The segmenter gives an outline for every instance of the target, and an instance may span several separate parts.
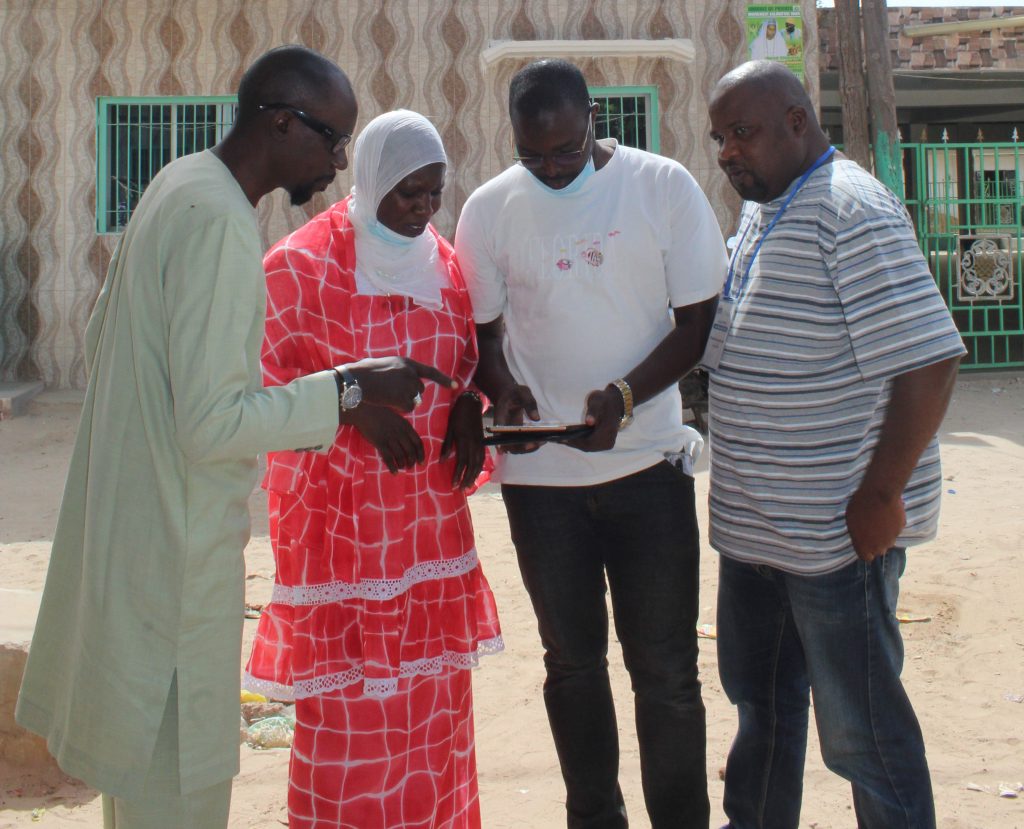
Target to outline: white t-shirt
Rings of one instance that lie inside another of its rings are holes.
[[[513,377],[533,390],[542,420],[576,423],[583,419],[586,395],[631,371],[674,327],[669,308],[695,304],[716,295],[723,284],[727,261],[721,231],[707,199],[690,174],[675,160],[617,145],[611,160],[572,194],[560,195],[543,186],[525,167],[513,166],[476,190],[465,204],[458,224],[455,249],[470,291],[477,323],[487,323],[503,315],[506,328],[504,352]],[[499,454],[495,478],[503,483],[545,485],[589,485],[613,480],[647,468],[683,446],[681,402],[676,384],[636,408],[634,423],[619,433],[613,450],[589,454],[560,444],[548,444],[528,455]]]

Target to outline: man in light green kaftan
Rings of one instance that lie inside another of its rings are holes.
[[[216,148],[171,163],[154,179],[141,200],[116,250],[87,331],[88,388],[57,527],[43,599],[17,708],[18,722],[44,737],[63,770],[104,792],[106,825],[130,829],[225,827],[232,779],[238,769],[239,676],[244,594],[243,549],[249,535],[248,497],[255,483],[257,453],[288,449],[317,450],[332,444],[339,421],[339,390],[353,406],[352,388],[361,385],[365,401],[409,410],[422,386],[419,376],[445,381],[426,368],[398,358],[353,364],[345,374],[328,370],[297,379],[287,386],[263,389],[259,365],[266,297],[255,204],[279,185],[299,204],[326,187],[347,162],[344,148],[356,122],[356,103],[347,79],[334,63],[302,47],[283,47],[261,57],[241,80],[236,127]]]

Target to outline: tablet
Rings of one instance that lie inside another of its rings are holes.
[[[564,441],[587,435],[594,427],[584,424],[565,424],[539,421],[520,424],[497,425],[486,427],[488,434],[484,439],[484,445],[501,445]]]

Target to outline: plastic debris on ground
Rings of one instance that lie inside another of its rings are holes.
[[[717,639],[717,632],[715,624],[704,623],[697,626],[697,638]]]
[[[965,787],[968,790],[990,794],[994,794],[1002,798],[1008,798],[1017,799],[1024,791],[1024,783],[1018,782],[1013,783],[999,782],[996,786],[984,785],[972,782],[968,782]]]
[[[285,703],[268,701],[266,702],[249,702],[241,704],[241,714],[248,724],[274,716],[280,716],[286,708]]]
[[[286,748],[291,747],[294,731],[294,720],[281,716],[274,716],[256,722],[249,726],[246,741],[249,746],[259,749]]]
[[[931,617],[927,615],[918,614],[903,610],[897,610],[895,614],[897,621],[902,624],[913,623],[927,622],[931,621]]]
[[[291,747],[295,725],[295,706],[284,702],[268,701],[264,695],[244,690],[241,693],[240,720],[240,741],[256,749],[286,748]]]

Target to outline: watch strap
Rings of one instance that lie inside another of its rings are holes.
[[[337,384],[339,409],[342,412],[350,411],[358,406],[362,399],[361,389],[357,379],[345,365],[334,368],[335,378]]]
[[[357,380],[347,365],[342,365],[336,369],[341,378],[345,388],[359,385]]]
[[[626,428],[633,420],[633,394],[631,388],[625,379],[620,378],[613,381],[612,384],[619,392],[623,401],[623,415],[619,423],[619,430]]]

